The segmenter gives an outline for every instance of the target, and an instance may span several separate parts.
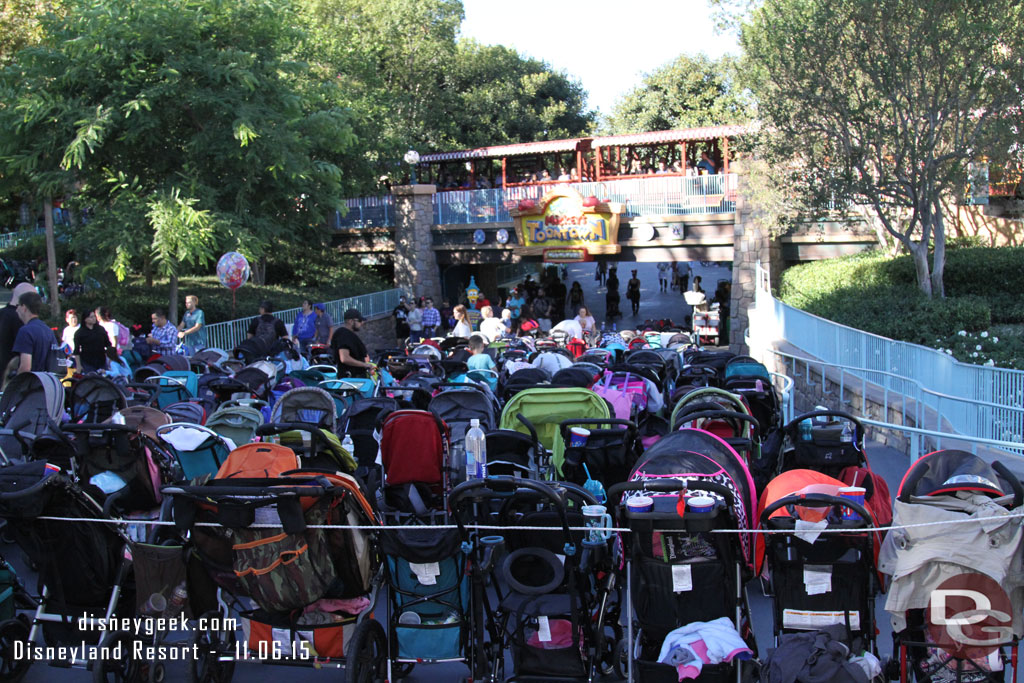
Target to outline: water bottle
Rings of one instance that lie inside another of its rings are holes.
[[[179,614],[184,609],[188,596],[186,582],[182,581],[174,590],[170,599],[167,603],[167,609],[169,614],[173,616]]]
[[[606,329],[606,322],[604,321],[602,321],[601,326],[601,332],[604,333]]]
[[[840,436],[840,441],[843,443],[848,443],[852,444],[854,436],[854,432],[852,426],[850,422],[845,422]]]
[[[346,433],[342,442],[342,446],[348,453],[354,457],[354,443],[350,435]]]
[[[799,426],[800,434],[800,439],[803,441],[812,441],[812,426],[811,421],[809,418],[801,421]]]
[[[479,424],[479,419],[471,419],[470,428],[465,435],[466,461],[466,472],[467,480],[471,477],[486,478],[486,448],[485,435]]]

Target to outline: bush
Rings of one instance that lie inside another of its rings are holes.
[[[800,264],[784,271],[779,286],[779,298],[789,304],[833,321],[894,339],[941,348],[962,361],[1006,367],[1024,367],[1024,335],[1005,332],[993,334],[992,325],[1013,330],[1024,322],[1024,247],[992,248],[965,246],[948,251],[944,279],[947,298],[930,300],[918,291],[913,260],[908,256],[890,258],[877,251],[836,259]]]

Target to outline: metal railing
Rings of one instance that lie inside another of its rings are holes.
[[[973,365],[959,362],[938,350],[885,338],[832,322],[784,304],[771,294],[766,271],[757,265],[756,308],[751,313],[751,335],[762,340],[784,340],[820,362],[842,369],[842,373],[880,387],[883,392],[910,397],[921,410],[929,409],[942,418],[937,431],[944,431],[943,422],[958,435],[1004,443],[1021,443],[1024,432],[1024,371]],[[919,426],[924,414],[917,414]]]
[[[0,249],[7,249],[15,246],[25,240],[41,235],[45,233],[45,229],[41,228],[32,228],[14,232],[0,234]]]
[[[719,174],[701,176],[673,176],[615,180],[603,182],[553,183],[478,190],[454,190],[437,192],[433,197],[434,222],[438,225],[505,222],[513,220],[509,212],[522,200],[537,200],[550,190],[567,186],[583,195],[626,204],[626,216],[657,215],[709,215],[735,212],[736,174]],[[347,212],[343,217],[339,211],[335,217],[335,227],[394,227],[394,198],[390,195],[382,197],[366,197],[345,200]]]
[[[326,302],[325,309],[337,326],[343,322],[344,312],[351,308],[357,309],[366,318],[383,314],[390,314],[397,304],[403,291],[398,288]],[[246,338],[249,326],[257,315],[213,324],[206,326],[208,346],[230,350]],[[287,325],[292,325],[301,308],[294,308],[275,312],[273,313]]]

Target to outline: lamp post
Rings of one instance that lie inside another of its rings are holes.
[[[404,156],[404,161],[411,166],[411,184],[413,185],[417,184],[416,173],[416,165],[419,163],[420,157],[419,153],[412,149],[409,149]]]

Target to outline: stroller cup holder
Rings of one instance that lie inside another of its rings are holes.
[[[479,565],[479,571],[484,575],[491,574],[498,562],[499,558],[505,553],[505,540],[503,536],[495,535],[480,537],[479,543],[483,551],[483,556]]]

